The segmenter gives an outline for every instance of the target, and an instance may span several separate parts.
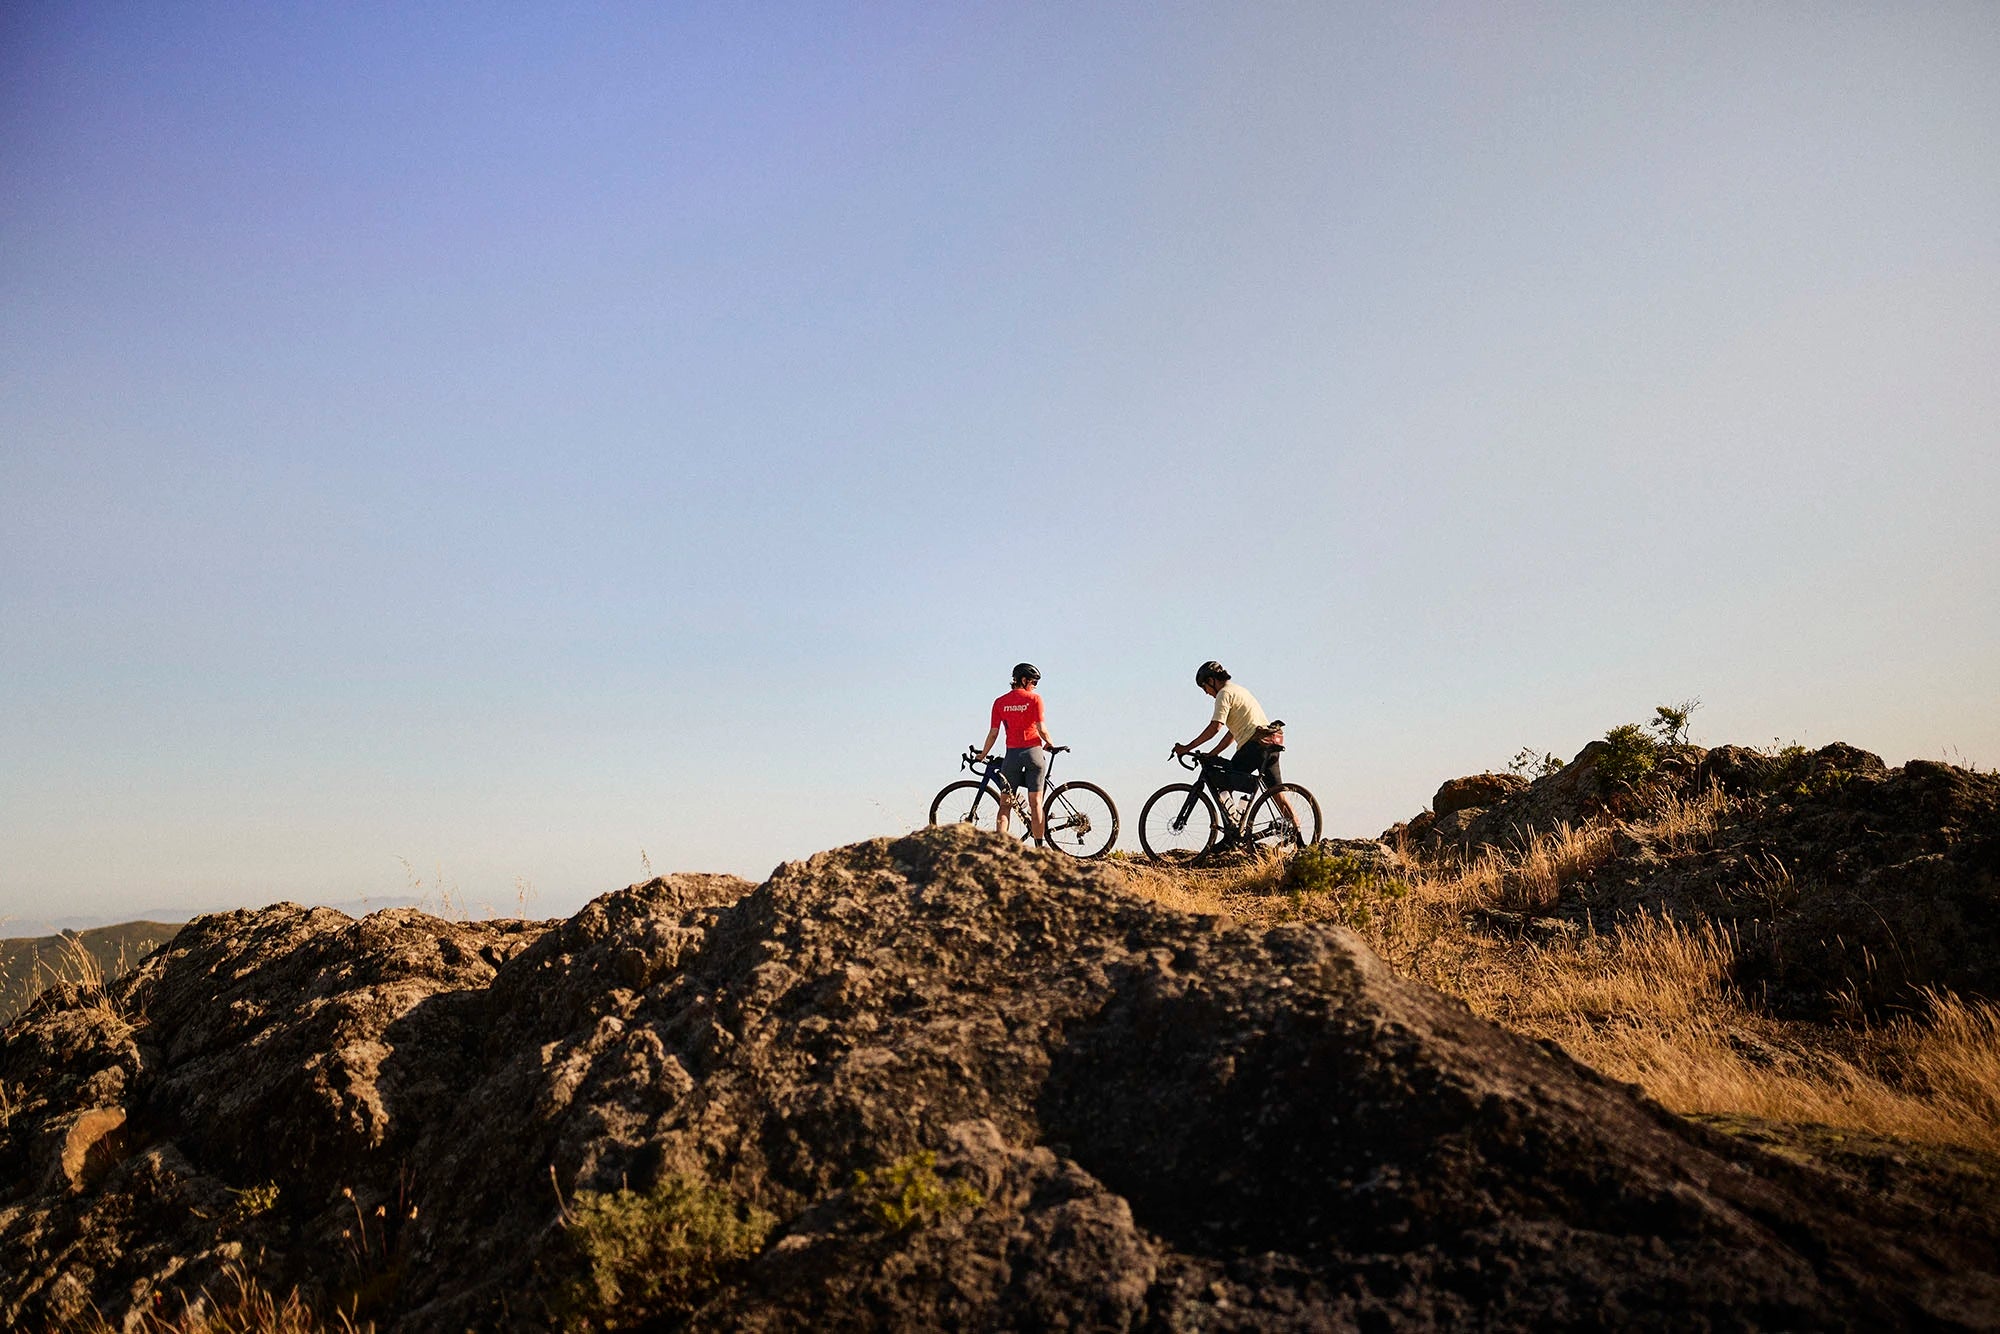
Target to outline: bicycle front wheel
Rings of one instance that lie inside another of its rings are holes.
[[[988,829],[995,828],[1000,808],[996,794],[991,788],[971,780],[962,780],[946,785],[935,797],[929,812],[929,824],[934,825],[965,823]],[[1026,811],[1015,813],[1009,832],[1020,834],[1026,831]]]
[[[1044,796],[1045,827],[1049,846],[1077,858],[1094,859],[1107,853],[1115,842],[1119,828],[1119,818],[1114,803],[1101,788],[1086,782],[1073,782],[1062,785]]]
[[[1207,851],[1217,837],[1219,818],[1214,801],[1197,787],[1187,784],[1171,784],[1154,793],[1142,808],[1139,830],[1140,843],[1148,856],[1157,861],[1189,861]]]
[[[1262,847],[1283,848],[1306,846],[1318,841],[1321,833],[1321,813],[1317,802],[1311,793],[1299,785],[1287,783],[1276,789],[1263,792],[1251,808],[1247,824],[1248,838]]]

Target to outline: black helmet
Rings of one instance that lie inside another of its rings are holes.
[[[1197,670],[1194,681],[1199,687],[1213,680],[1227,682],[1231,676],[1218,661],[1210,660],[1203,663]]]
[[[1034,682],[1039,680],[1041,676],[1040,670],[1031,663],[1022,662],[1015,665],[1012,672],[1012,678],[1014,682],[1018,683],[1024,680]]]

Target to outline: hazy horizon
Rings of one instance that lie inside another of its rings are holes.
[[[555,915],[657,869],[764,875],[780,860],[917,825],[1020,658],[1040,664],[1063,777],[1101,782],[1131,824],[1208,714],[1192,669],[1218,657],[1289,727],[1288,775],[1319,793],[1331,835],[1370,836],[1421,808],[1443,778],[1502,766],[1523,746],[1569,755],[1607,728],[1693,696],[1698,741],[1853,743],[1885,756],[2000,765],[2000,439],[2000,9],[1988,4],[1631,11],[1583,5],[814,7],[44,6],[0,14],[0,918],[56,919],[159,906],[384,898],[442,878],[468,905]]]

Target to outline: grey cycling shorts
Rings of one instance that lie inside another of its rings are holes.
[[[1049,761],[1048,752],[1044,747],[1008,748],[1003,759],[1002,772],[1011,784],[1020,789],[1037,792],[1044,788]]]

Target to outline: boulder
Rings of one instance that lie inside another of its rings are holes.
[[[1433,812],[1440,818],[1464,809],[1489,806],[1514,793],[1526,790],[1529,785],[1527,780],[1517,775],[1488,772],[1449,780],[1438,789],[1431,803]]]

